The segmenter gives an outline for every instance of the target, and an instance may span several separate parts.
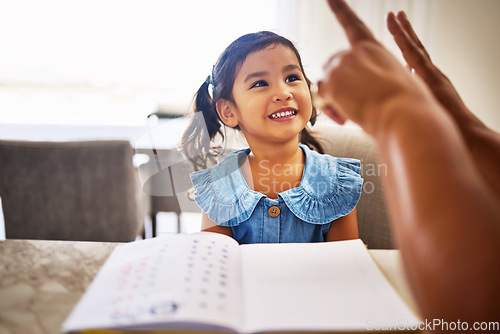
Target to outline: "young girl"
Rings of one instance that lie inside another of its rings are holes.
[[[217,61],[211,76],[202,84],[195,97],[195,112],[202,113],[208,135],[202,133],[205,125],[193,120],[183,136],[182,147],[197,171],[190,175],[195,191],[195,200],[202,210],[202,230],[226,234],[243,243],[310,242],[332,241],[358,238],[357,220],[355,207],[360,196],[363,181],[359,174],[360,166],[359,160],[332,157],[320,154],[323,150],[306,128],[307,122],[315,123],[316,111],[312,104],[309,79],[305,75],[299,54],[292,42],[272,32],[264,31],[242,36],[229,45]],[[223,139],[222,125],[241,130],[250,148],[231,153],[222,161],[207,170],[207,160],[212,158],[214,153],[207,138],[213,139],[219,133]]]

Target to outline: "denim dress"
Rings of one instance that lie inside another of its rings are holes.
[[[199,206],[217,225],[231,227],[233,236],[240,244],[257,243],[281,243],[320,242],[324,241],[332,221],[349,213],[354,209],[361,195],[363,180],[360,175],[360,160],[334,157],[318,153],[299,143],[305,154],[305,164],[300,186],[279,193],[277,199],[272,199],[249,188],[240,169],[250,152],[249,148],[233,152],[218,164],[208,169],[192,173],[191,178],[195,191],[195,201]]]

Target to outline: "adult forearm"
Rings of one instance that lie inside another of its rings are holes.
[[[461,131],[465,139],[469,152],[477,168],[488,185],[495,194],[496,198],[500,201],[500,134],[481,124],[471,123],[463,128]]]
[[[490,266],[500,260],[500,248],[497,244],[500,237],[500,227],[496,222],[500,216],[494,197],[475,167],[467,150],[465,142],[455,124],[445,112],[440,112],[438,104],[431,101],[415,101],[411,103],[405,98],[384,107],[392,109],[390,121],[381,123],[374,135],[379,145],[380,159],[387,164],[389,173],[383,179],[396,238],[404,259],[405,267],[413,290],[425,318],[442,318],[456,321],[467,316],[471,320],[492,319],[499,306],[500,295],[497,286],[500,277],[499,270]],[[490,261],[496,256],[497,261]]]
[[[469,110],[465,105],[449,80],[437,69],[436,70],[441,75],[442,84],[434,88],[433,92],[435,96],[446,110],[452,117],[459,129],[464,139],[474,164],[495,194],[496,198],[500,200],[500,173],[498,173],[500,162],[500,134],[488,127]]]
[[[346,33],[351,49],[332,55],[324,66],[325,78],[320,82],[319,95],[325,105],[326,114],[339,122],[349,118],[375,137],[379,146],[380,160],[388,166],[388,173],[383,179],[397,242],[402,252],[405,268],[423,317],[443,319],[450,321],[497,321],[500,308],[500,290],[497,285],[500,280],[500,223],[500,200],[495,197],[484,168],[471,149],[470,138],[458,128],[473,121],[457,122],[454,106],[463,105],[453,94],[454,87],[432,78],[431,61],[403,14],[396,20],[393,14],[388,16],[388,26],[408,63],[420,75],[414,79],[383,46],[377,42],[370,31],[343,0],[329,0],[329,5]],[[493,164],[489,167],[492,174],[499,175]],[[451,108],[451,114],[442,109]],[[488,157],[483,151],[481,158]]]

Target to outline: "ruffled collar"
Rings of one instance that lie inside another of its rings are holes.
[[[319,156],[318,152],[313,151],[307,146],[303,144],[299,144],[299,146],[305,154],[305,162],[301,180],[299,186],[295,188],[291,188],[278,194],[278,197],[282,197],[287,195],[287,193],[292,193],[297,192],[300,188],[305,187],[313,191],[314,193],[314,189],[318,189],[318,187],[308,187],[308,185],[313,185],[316,180],[310,176],[316,173],[311,174],[310,172],[315,164],[318,157],[315,154]],[[247,161],[248,156],[251,152],[251,148],[246,148],[239,151],[235,152],[237,165],[232,166],[239,169],[238,177],[239,185],[246,188],[247,191],[252,192],[267,198],[267,196],[261,193],[255,191],[250,188],[247,183],[244,177],[242,172],[242,168],[243,164]],[[224,162],[229,159],[225,159]]]
[[[302,179],[298,187],[287,190],[278,194],[278,196],[295,216],[304,221],[315,224],[324,224],[348,213],[354,208],[361,194],[362,180],[359,174],[360,166],[359,160],[344,158],[336,158],[313,151],[303,144],[299,144],[305,155],[305,164]],[[233,153],[217,165],[209,169],[193,173],[191,178],[195,187],[195,200],[203,211],[207,213],[210,219],[223,226],[235,226],[249,218],[260,200],[266,196],[249,188],[242,174],[241,167],[246,160],[251,150],[247,148]]]

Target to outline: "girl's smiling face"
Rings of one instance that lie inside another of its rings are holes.
[[[309,88],[295,53],[289,48],[280,44],[276,44],[248,55],[236,76],[232,92],[234,103],[227,101],[218,104],[217,108],[222,120],[231,127],[238,125],[250,145],[261,142],[265,144],[285,142],[293,140],[298,142],[298,136],[311,117],[312,105]]]

